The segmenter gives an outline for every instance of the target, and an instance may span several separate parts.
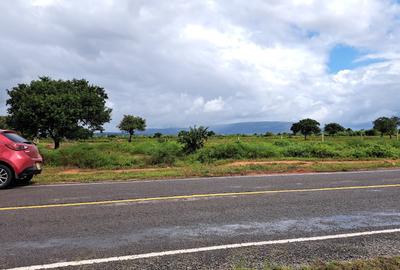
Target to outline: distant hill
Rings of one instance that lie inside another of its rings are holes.
[[[224,135],[243,134],[263,134],[267,132],[277,133],[290,132],[291,122],[273,121],[262,121],[258,122],[242,122],[226,124],[213,125],[209,126],[209,130],[211,130],[218,134]],[[179,131],[184,130],[188,130],[188,128],[176,127],[169,128],[149,128],[143,132],[139,132],[136,134],[143,135],[152,135],[157,132],[161,133],[165,135],[176,135]],[[360,123],[358,124],[348,125],[344,125],[346,128],[349,127],[355,130],[364,129],[368,129],[372,128],[372,123]],[[103,135],[120,135],[122,132],[104,132]],[[324,124],[320,126],[323,128]]]
[[[228,124],[224,124],[220,125],[210,126],[210,130],[212,130],[218,134],[222,134],[226,135],[233,134],[252,134],[256,133],[259,134],[263,134],[267,132],[278,133],[286,132],[290,132],[290,128],[292,124],[291,122],[266,121],[265,121],[260,122],[244,122]]]
[[[265,121],[261,122],[243,122],[227,124],[213,125],[209,126],[209,130],[211,130],[218,134],[226,135],[235,134],[252,134],[256,133],[261,134],[268,132],[279,133],[286,132],[290,132],[291,122]],[[189,130],[186,128],[170,127],[172,128],[150,128],[143,132],[138,132],[137,134],[147,135],[151,135],[157,132],[167,135],[175,135],[181,130]]]

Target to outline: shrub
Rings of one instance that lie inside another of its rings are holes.
[[[253,144],[237,142],[235,143],[229,143],[216,145],[209,147],[200,150],[197,156],[197,160],[201,162],[211,162],[216,160],[231,159],[243,159],[262,158],[266,158],[278,156],[280,152],[277,148],[270,144]]]
[[[366,140],[356,139],[351,139],[353,140],[349,140],[347,143],[348,146],[353,147],[360,147],[365,146],[368,144],[364,141]]]
[[[275,141],[273,144],[276,146],[282,147],[286,147],[292,144],[290,141],[284,140],[278,140],[280,141]]]
[[[366,149],[367,156],[370,157],[382,158],[387,157],[392,157],[396,156],[396,155],[393,150],[389,147],[385,145],[379,145],[375,144],[367,148]]]
[[[175,142],[164,142],[157,145],[149,152],[150,156],[150,164],[155,165],[162,164],[169,165],[173,165],[175,162],[178,156],[182,155],[182,146],[179,144]]]
[[[74,145],[55,150],[41,149],[41,152],[44,157],[45,163],[54,166],[74,167],[83,168],[116,168],[133,166],[138,163],[138,160],[129,155],[119,153],[111,150],[103,151],[98,147],[84,143],[79,143]]]
[[[340,156],[340,152],[335,149],[331,145],[317,143],[313,144],[305,144],[297,143],[299,144],[295,144],[291,145],[284,149],[284,156],[287,157],[294,157],[317,158],[329,158],[338,157]]]
[[[153,138],[161,138],[162,137],[162,133],[158,132],[157,132],[153,134]]]
[[[208,138],[209,134],[208,128],[203,127],[201,126],[197,128],[196,125],[194,128],[190,127],[190,131],[180,131],[178,135],[178,142],[182,143],[184,146],[184,151],[187,153],[192,153],[199,149],[203,148],[205,142]]]
[[[326,144],[314,144],[310,149],[310,151],[311,157],[322,158],[328,158],[339,157],[341,153],[332,147]]]

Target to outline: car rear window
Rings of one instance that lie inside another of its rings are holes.
[[[28,140],[19,135],[15,133],[7,132],[2,133],[3,135],[12,141],[16,143],[31,143]]]

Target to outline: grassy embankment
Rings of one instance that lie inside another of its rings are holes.
[[[191,155],[187,155],[182,151],[182,147],[173,137],[158,139],[138,137],[131,143],[126,142],[125,138],[97,138],[82,142],[64,142],[59,149],[53,151],[51,141],[42,141],[39,145],[40,150],[46,161],[43,174],[35,178],[35,182],[44,183],[136,179],[213,176],[256,174],[262,173],[343,171],[351,170],[400,167],[400,140],[376,137],[326,137],[324,143],[316,136],[305,142],[301,137],[293,137],[289,138],[248,136],[244,137],[228,136],[211,138],[204,148]]]
[[[384,257],[366,260],[358,260],[342,262],[333,262],[325,263],[319,262],[311,264],[312,265],[294,267],[280,266],[273,265],[267,264],[261,269],[268,270],[396,270],[400,269],[400,257],[391,257],[389,258]],[[251,268],[240,266],[236,266],[233,270],[252,270],[255,268]]]

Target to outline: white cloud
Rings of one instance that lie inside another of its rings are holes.
[[[214,99],[209,101],[204,104],[204,112],[218,112],[223,110],[224,108],[224,104],[225,104],[221,97],[220,97],[216,99]]]
[[[5,113],[6,90],[21,82],[27,82],[41,75],[49,75],[55,78],[85,78],[106,88],[110,98],[108,104],[113,107],[113,122],[106,127],[113,131],[123,114],[137,114],[146,118],[149,126],[208,124],[247,120],[291,120],[311,116],[320,121],[339,121],[345,123],[365,122],[381,114],[399,114],[400,106],[394,97],[399,92],[400,50],[399,4],[389,0],[343,0],[321,1],[313,0],[231,1],[143,1],[113,0],[53,1],[48,0],[24,1],[0,1],[1,14],[0,21],[0,114]],[[335,74],[328,74],[329,51],[337,44],[345,44],[370,52],[364,59],[386,59],[386,61],[350,70],[343,70]]]

